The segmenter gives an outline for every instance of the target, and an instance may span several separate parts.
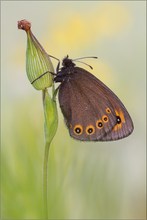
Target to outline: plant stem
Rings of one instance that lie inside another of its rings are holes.
[[[45,140],[45,150],[44,154],[43,173],[43,193],[44,211],[44,218],[47,219],[48,219],[48,165],[49,151],[52,140],[56,133],[58,123],[58,119],[56,103],[50,96],[47,90],[48,89],[46,89],[42,91],[43,104],[44,110],[44,122]],[[52,87],[52,91],[54,94],[54,84]]]
[[[44,213],[44,219],[48,219],[48,160],[49,156],[50,142],[47,141],[47,137],[46,133],[47,125],[46,116],[45,118],[44,124],[45,138],[45,145],[44,154],[43,171],[43,206],[44,210],[43,215]],[[42,91],[42,95],[44,110],[44,117],[46,114],[46,110],[45,106],[46,98],[45,100],[46,96],[46,91],[44,90]]]
[[[43,169],[43,191],[44,207],[44,218],[47,219],[48,219],[48,189],[47,185],[48,181],[48,171],[47,173],[48,169],[48,159],[49,155],[50,143],[46,143],[45,146],[44,160]]]

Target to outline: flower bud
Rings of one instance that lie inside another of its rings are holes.
[[[26,60],[26,70],[29,81],[31,82],[35,89],[40,90],[44,90],[44,89],[52,86],[53,80],[53,76],[54,75],[50,74],[54,72],[53,66],[48,54],[46,52],[40,44],[33,34],[31,30],[31,23],[25,20],[20,20],[22,21],[18,21],[18,29],[21,29],[26,31],[27,35],[27,41]]]

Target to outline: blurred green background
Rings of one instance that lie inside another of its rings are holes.
[[[17,20],[26,19],[32,22],[32,31],[47,52],[61,59],[68,54],[72,58],[87,56],[98,56],[99,60],[85,60],[94,68],[91,72],[100,79],[116,93],[125,105],[133,119],[135,129],[132,135],[125,139],[113,142],[104,142],[84,143],[71,139],[64,124],[64,120],[58,105],[59,119],[59,127],[50,149],[48,190],[49,202],[49,219],[145,219],[145,147],[146,133],[145,129],[146,113],[145,105],[146,101],[145,92],[146,83],[145,72],[145,65],[146,61],[145,54],[145,1],[19,1],[1,1],[1,102],[2,106],[1,115],[1,146],[1,219],[38,219],[42,217],[42,171],[44,148],[43,117],[42,94],[31,86],[26,76],[25,65],[26,36],[25,32],[17,29]]]

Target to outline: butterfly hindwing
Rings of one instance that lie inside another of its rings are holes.
[[[63,114],[71,136],[78,140],[89,141],[107,141],[120,139],[127,136],[132,132],[133,128],[133,124],[131,119],[127,111],[122,103],[114,93],[99,80],[94,76],[90,73],[83,69],[78,67],[75,67],[73,72],[67,81],[66,80],[60,85],[59,94],[59,100],[61,109]]]

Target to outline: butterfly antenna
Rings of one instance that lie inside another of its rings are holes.
[[[98,59],[99,58],[94,56],[91,56],[87,57],[82,57],[74,59],[73,61],[76,61],[81,59],[90,58]]]
[[[86,65],[92,69],[94,68],[90,65],[84,62],[76,60],[76,62],[82,63]],[[74,61],[75,61],[75,60],[74,59]]]
[[[88,66],[92,69],[94,68],[88,64],[84,62],[78,60],[89,58],[93,58],[97,59],[99,57],[92,56],[88,56],[90,57],[83,57],[74,59],[71,61],[74,61],[82,63]]]

